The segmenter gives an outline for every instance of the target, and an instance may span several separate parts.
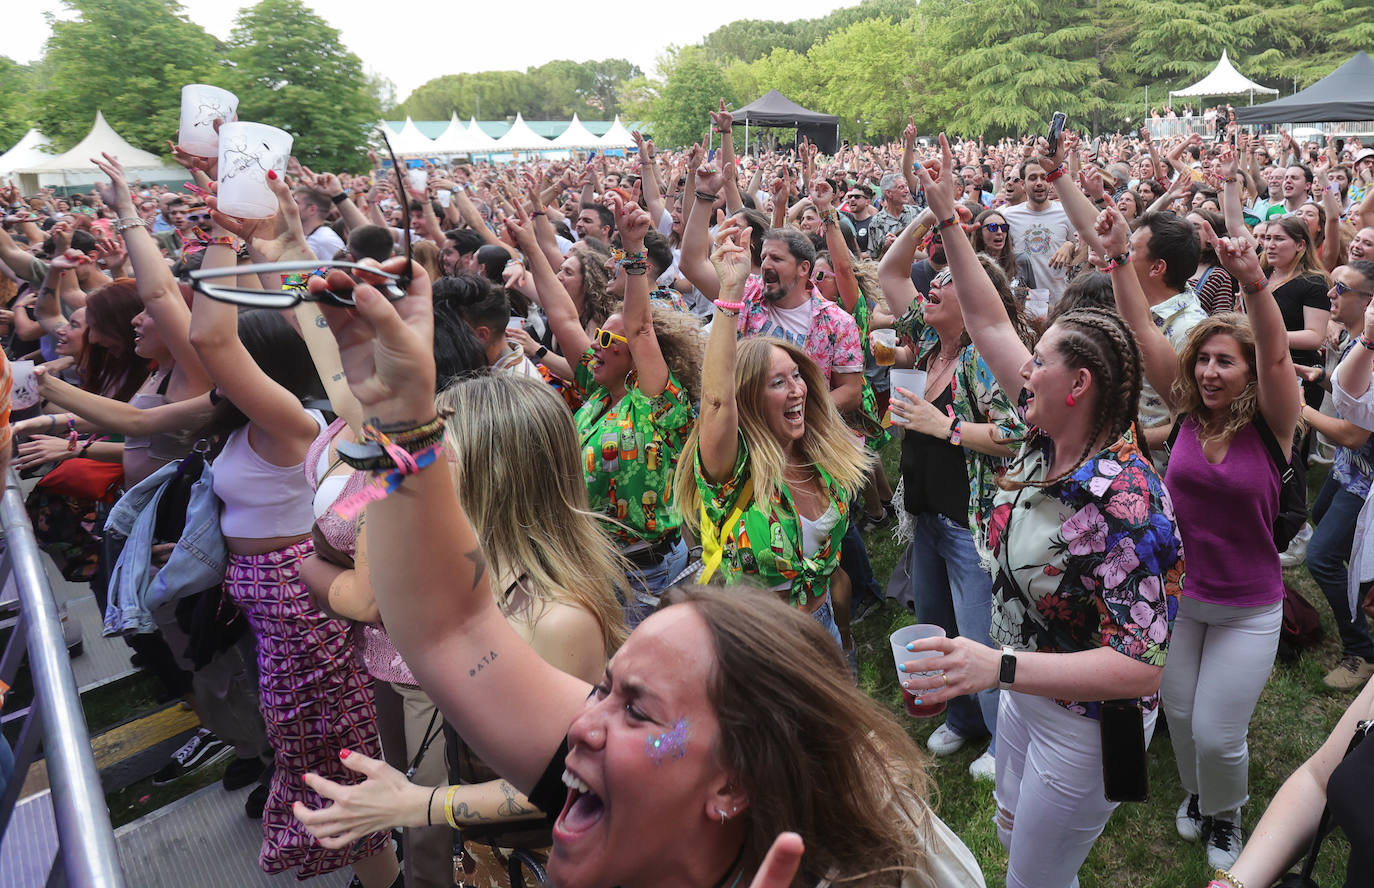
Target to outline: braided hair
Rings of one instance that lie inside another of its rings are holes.
[[[1083,450],[1073,467],[1060,476],[1038,482],[1022,482],[999,478],[997,483],[1004,489],[1016,490],[1026,487],[1047,487],[1074,473],[1092,457],[1097,442],[1104,434],[1113,442],[1128,430],[1137,416],[1142,385],[1142,362],[1138,346],[1131,332],[1117,313],[1105,309],[1079,308],[1066,312],[1055,321],[1053,327],[1061,332],[1056,350],[1069,368],[1088,370],[1098,390],[1092,427]]]

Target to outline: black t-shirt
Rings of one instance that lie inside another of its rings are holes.
[[[568,744],[566,736],[536,784],[527,794],[529,801],[546,814],[550,820],[555,819],[561,811],[567,799],[568,789],[563,783],[562,776],[565,769],[565,762],[568,752]]]
[[[1327,785],[1328,802],[1333,822],[1341,828],[1349,840],[1351,851],[1347,866],[1346,888],[1353,888],[1369,884],[1370,873],[1374,873],[1374,823],[1368,816],[1368,790],[1374,780],[1374,738],[1366,737],[1333,771]]]
[[[1329,287],[1320,275],[1310,274],[1296,277],[1286,282],[1273,291],[1275,299],[1283,317],[1285,329],[1289,331],[1300,331],[1305,329],[1304,306],[1329,311],[1332,303],[1327,295]],[[1320,365],[1320,359],[1316,350],[1290,350],[1293,362],[1310,366]]]
[[[869,227],[872,217],[861,220],[857,218],[851,213],[846,212],[841,214],[852,223],[857,243],[861,252],[869,252]]]
[[[907,430],[903,433],[900,463],[904,485],[904,508],[913,515],[931,512],[940,514],[960,524],[967,523],[970,487],[962,446],[952,444],[946,439]],[[946,386],[931,404],[943,411],[953,404],[951,386]]]

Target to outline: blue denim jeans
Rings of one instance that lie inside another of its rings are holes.
[[[913,539],[907,554],[917,618],[922,622],[942,626],[949,637],[962,636],[990,647],[992,578],[980,565],[972,534],[967,526],[937,513],[914,514]],[[991,733],[995,745],[999,690],[995,687],[974,695],[967,695],[949,700],[946,721],[951,730],[963,737],[973,739]]]
[[[1312,515],[1315,527],[1307,548],[1306,563],[1310,574],[1322,590],[1332,610],[1342,644],[1343,655],[1374,659],[1374,644],[1363,608],[1357,607],[1352,615],[1348,595],[1348,568],[1358,515],[1364,503],[1363,499],[1345,489],[1329,472],[1313,506]]]
[[[855,521],[851,521],[842,542],[840,566],[850,578],[852,589],[850,607],[850,614],[854,614],[865,596],[871,596],[881,603],[883,599],[883,590],[878,585],[872,569],[866,546]],[[851,511],[851,516],[856,517],[860,514],[858,509]]]
[[[828,592],[823,603],[819,608],[810,614],[833,638],[838,646],[842,646],[842,640],[834,616],[833,601]]]
[[[627,627],[632,630],[648,616],[656,610],[662,594],[674,578],[687,568],[688,551],[685,541],[679,537],[675,546],[656,566],[631,571],[626,575],[628,593],[624,608]]]

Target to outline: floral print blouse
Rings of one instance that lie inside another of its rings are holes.
[[[841,306],[824,299],[813,288],[810,299],[811,325],[803,349],[817,364],[827,381],[831,381],[835,372],[863,372],[864,360],[858,327],[853,317]],[[743,299],[744,308],[739,315],[738,332],[740,337],[758,336],[768,323],[767,303],[762,296],[762,278],[752,274],[746,283]]]
[[[615,520],[609,527],[621,547],[643,541],[653,544],[677,533],[682,517],[670,501],[672,478],[678,457],[695,423],[695,411],[672,373],[663,392],[651,399],[631,383],[621,401],[613,402],[609,391],[594,381],[590,367],[595,352],[589,347],[575,368],[575,388],[585,401],[573,416],[583,454],[583,467],[591,508]]]
[[[956,416],[965,421],[994,424],[1003,438],[1014,442],[1024,438],[1027,431],[1019,413],[997,383],[993,373],[971,343],[963,348],[952,382],[952,400]],[[989,518],[998,489],[995,479],[1004,473],[1010,460],[981,453],[965,446],[963,450],[968,473],[970,490],[968,521],[981,562],[987,570],[992,568],[992,548],[988,540]],[[939,337],[935,329],[924,322],[924,303],[918,298],[895,324],[900,344],[916,349],[916,365],[920,366],[939,346]]]
[[[1031,487],[998,493],[988,533],[999,567],[994,584],[991,635],[994,644],[1023,651],[1076,652],[1107,646],[1129,657],[1160,667],[1164,665],[1184,571],[1183,550],[1170,498],[1154,468],[1144,459],[1129,433],[1062,480],[1044,488]],[[1052,462],[1052,444],[1046,439],[1034,439],[1023,446],[1020,480],[1043,481]],[[1100,708],[1099,701],[1057,701],[1072,712],[1096,719]],[[1147,713],[1158,705],[1158,693],[1140,699]]]

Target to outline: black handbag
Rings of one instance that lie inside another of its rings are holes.
[[[1331,828],[1330,821],[1330,809],[1328,804],[1323,809],[1316,831],[1300,871],[1287,873],[1274,883],[1274,888],[1320,888],[1311,875],[1315,867],[1321,844]],[[1358,725],[1343,758],[1349,756],[1363,741],[1374,722],[1362,721]]]

